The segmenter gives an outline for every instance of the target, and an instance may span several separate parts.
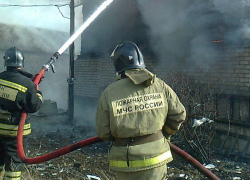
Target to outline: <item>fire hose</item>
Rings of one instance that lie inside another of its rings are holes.
[[[104,141],[103,140],[97,136],[87,139],[65,147],[48,154],[41,156],[33,158],[27,158],[24,153],[23,144],[22,137],[23,139],[23,133],[22,133],[25,121],[25,119],[21,119],[19,125],[17,141],[17,144],[18,154],[22,162],[29,164],[35,164],[47,161],[61,156],[66,154],[83,147],[100,142]],[[190,155],[176,146],[169,142],[170,147],[173,153],[177,154],[179,156],[185,160],[190,164],[193,166],[210,180],[220,180],[217,176],[210,171],[204,166],[200,163],[194,158]]]
[[[23,135],[24,125],[27,117],[27,113],[23,110],[20,120],[18,129],[17,140],[17,146],[18,154],[22,162],[29,164],[34,164],[44,162],[61,156],[66,154],[83,147],[103,141],[102,139],[101,139],[97,136],[87,139],[65,147],[48,154],[41,156],[33,158],[27,158],[25,155],[23,145]],[[210,179],[211,180],[218,180],[220,179],[190,155],[176,146],[169,142],[172,151],[179,156],[185,160],[193,166],[204,175]],[[43,67],[38,74],[34,80],[34,83],[37,85],[45,72],[46,68]]]
[[[22,162],[29,164],[34,164],[44,162],[58,157],[71,152],[80,148],[93,144],[103,141],[102,139],[101,139],[97,136],[87,139],[65,147],[48,154],[41,156],[33,158],[27,158],[25,155],[23,147],[23,135],[24,125],[27,117],[27,113],[23,110],[20,120],[18,129],[17,140],[17,146],[18,154]],[[220,179],[190,155],[176,146],[169,142],[172,151],[179,156],[185,160],[193,166],[204,175],[207,177],[211,180],[218,180]],[[47,68],[42,68],[36,77],[34,81],[35,84],[37,85],[42,77],[46,69]]]
[[[17,146],[18,154],[22,162],[29,164],[34,164],[44,162],[61,156],[66,154],[83,147],[103,141],[102,139],[97,136],[75,143],[45,155],[33,158],[27,158],[25,155],[23,145],[23,135],[24,125],[27,117],[27,113],[23,110],[20,120],[18,129],[17,140]],[[219,180],[219,178],[200,163],[194,158],[190,155],[176,146],[169,142],[170,147],[173,153],[177,154],[179,156],[196,168],[196,169],[211,180]],[[40,71],[34,80],[34,82],[37,86],[46,70],[45,65]],[[57,57],[57,54],[55,54],[54,57]]]
[[[17,136],[17,148],[19,157],[22,162],[29,164],[35,164],[44,162],[61,156],[83,147],[103,141],[102,139],[97,136],[75,143],[50,153],[38,157],[32,158],[27,158],[25,155],[23,145],[23,135],[24,125],[27,117],[27,113],[23,110],[21,116],[19,123],[18,131]],[[55,72],[54,66],[53,64],[58,58],[75,40],[90,24],[113,0],[107,0],[101,4],[101,5],[87,20],[62,46],[51,58],[49,62],[45,64],[37,75],[35,79],[33,80],[36,85],[38,85],[45,72],[51,67],[52,71]],[[181,157],[196,168],[200,172],[211,180],[219,180],[219,178],[210,171],[191,156],[187,153],[169,142],[172,151]]]

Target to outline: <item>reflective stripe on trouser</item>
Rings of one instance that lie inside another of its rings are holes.
[[[17,172],[11,171],[5,171],[4,180],[20,180],[21,178],[21,171],[15,171]]]
[[[117,171],[116,174],[116,180],[165,180],[165,179],[167,175],[167,165],[163,165],[163,166],[158,167],[146,170],[134,172],[121,172]]]
[[[172,151],[168,151],[164,153],[155,157],[149,158],[150,159],[139,160],[129,161],[129,166],[130,168],[137,167],[145,167],[154,165],[162,162],[172,157],[171,152]],[[128,166],[128,162],[126,161],[113,160],[109,160],[110,164],[110,166],[115,167],[123,168],[127,168]]]
[[[11,125],[0,123],[0,135],[8,136],[12,137],[16,137],[17,136],[18,126],[19,125]],[[30,123],[26,124],[25,123],[24,128],[23,135],[27,135],[31,133],[31,128]]]

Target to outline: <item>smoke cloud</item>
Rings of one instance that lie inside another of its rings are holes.
[[[249,43],[250,27],[249,16],[250,0],[240,0],[236,1],[232,0],[208,0],[204,1],[196,0],[191,0],[185,1],[179,0],[175,1],[163,0],[154,1],[148,0],[137,0],[141,14],[145,24],[149,26],[150,43],[152,48],[160,60],[160,63],[165,63],[170,66],[180,67],[180,62],[186,61],[190,63],[194,63],[206,70],[217,60],[214,58],[221,50],[220,42],[228,45],[235,45],[239,46],[243,44]]]

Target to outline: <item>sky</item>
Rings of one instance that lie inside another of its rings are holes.
[[[69,1],[54,1],[42,0],[44,1],[38,0],[39,1],[31,0],[24,0],[20,1],[14,0],[0,0],[0,17],[4,17],[5,18],[0,18],[0,22],[18,25],[27,26],[37,27],[67,32],[69,31],[69,25],[70,21],[68,18],[64,18],[63,16],[68,17],[70,16],[70,10],[69,6],[64,4],[69,4]],[[38,6],[25,7],[15,6],[8,6],[9,5],[40,5]],[[53,5],[65,5],[60,7],[59,6],[60,12],[57,7]],[[40,6],[42,5],[51,5],[53,6]]]
[[[0,0],[0,22],[10,24],[25,26],[29,26],[41,28],[50,29],[58,31],[69,32],[70,30],[70,9],[69,5],[71,0],[21,0],[23,1],[17,0]],[[79,27],[82,23],[82,12],[81,10],[82,6],[77,6],[82,0],[75,0],[75,15],[75,28]]]
[[[61,14],[62,13],[65,17],[69,17],[70,15],[70,10],[68,5],[63,6],[59,8],[61,12],[61,13],[59,11],[57,7],[55,6],[33,6],[29,7],[11,6],[2,6],[5,5],[47,5],[51,4],[54,5],[58,5],[69,4],[69,2],[67,1],[51,1],[45,0],[41,1],[29,0],[20,1],[14,0],[0,0],[0,17],[4,17],[5,18],[0,18],[0,22],[18,25],[27,26],[37,27],[49,29],[54,29],[60,31],[65,31],[65,32],[69,31],[69,19],[63,17]]]

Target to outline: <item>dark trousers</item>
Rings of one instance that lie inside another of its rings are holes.
[[[0,136],[0,166],[4,166],[5,164],[5,171],[22,171],[24,166],[24,165],[18,156],[17,147],[17,143],[16,137],[8,137]],[[26,146],[27,142],[27,138],[24,137],[23,140],[24,147]]]

